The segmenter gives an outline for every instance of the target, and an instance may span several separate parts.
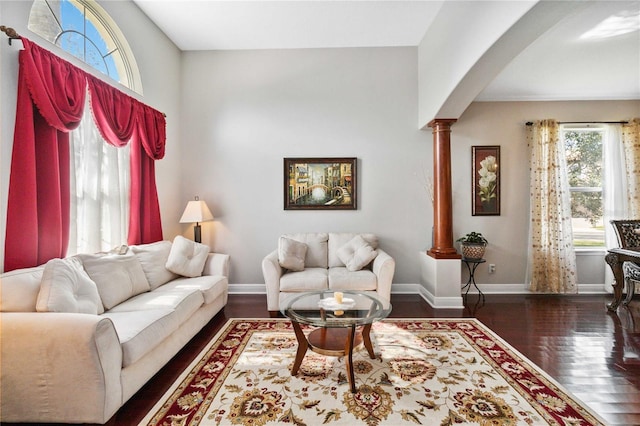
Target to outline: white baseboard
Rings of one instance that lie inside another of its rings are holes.
[[[442,308],[461,307],[454,301],[459,299],[458,297],[448,298],[438,298],[438,301],[419,284],[401,283],[394,283],[392,286],[392,294],[419,294],[430,304],[435,307]],[[525,284],[479,284],[478,286],[483,293],[488,294],[531,294],[531,292]],[[229,284],[229,294],[266,294],[265,284]],[[608,294],[603,284],[578,284],[578,290],[579,294]],[[473,286],[468,293],[478,293]]]
[[[483,293],[488,294],[533,294],[526,284],[478,284],[478,286]],[[609,293],[605,289],[604,284],[578,284],[578,294],[605,294]],[[476,289],[472,286],[469,290],[469,293],[477,293]]]
[[[265,284],[229,284],[229,294],[266,294],[266,289]]]

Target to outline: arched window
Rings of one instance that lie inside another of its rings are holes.
[[[70,194],[70,235],[67,255],[107,251],[127,242],[130,183],[129,166],[130,155],[129,144],[124,147],[117,148],[105,142],[91,117],[90,109],[87,105],[80,127],[70,132],[71,189]],[[126,40],[114,21],[94,0],[35,0],[30,11],[28,28],[107,76],[142,95],[142,87],[136,62]]]
[[[123,34],[110,16],[94,0],[35,0],[30,11],[28,29],[78,58],[100,72],[136,92],[142,94],[142,86],[139,71],[133,54]]]

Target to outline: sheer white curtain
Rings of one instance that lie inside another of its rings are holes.
[[[100,134],[91,115],[90,109],[87,104],[80,127],[70,133],[71,165],[71,222],[68,255],[79,253],[91,253],[109,250],[121,244],[126,244],[128,227],[130,175],[129,154],[129,146],[117,148],[107,143]]]
[[[565,149],[560,137],[559,126],[555,120],[540,120],[527,127],[527,140],[530,152],[530,220],[529,273],[530,287],[533,292],[556,293],[577,293],[577,273],[575,251],[573,245],[569,186],[566,168]]]
[[[632,219],[640,219],[640,185],[640,118],[634,118],[627,123],[622,125],[621,133],[622,143],[624,148],[625,160],[625,168],[627,184],[627,218]]]
[[[603,148],[604,171],[603,182],[604,215],[605,237],[605,244],[607,249],[618,246],[617,238],[609,220],[629,218],[628,207],[628,195],[624,147],[622,141],[621,125],[616,124],[606,126]],[[613,274],[610,267],[605,264],[605,289],[612,293]]]
[[[605,173],[604,180],[604,204],[605,240],[607,249],[619,246],[614,230],[608,221],[616,219],[640,219],[640,171],[640,119],[634,119],[626,124],[608,125],[604,150]],[[612,284],[614,277],[608,265],[605,270],[605,287],[608,291],[612,291]]]

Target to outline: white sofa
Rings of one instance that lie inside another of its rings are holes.
[[[379,297],[389,301],[393,276],[395,271],[395,260],[378,246],[378,239],[376,235],[369,233],[358,234],[354,233],[298,233],[282,235],[279,239],[278,248],[267,255],[262,262],[262,268],[266,289],[268,310],[272,316],[276,316],[283,300],[297,293],[327,289],[338,291],[343,290],[353,290],[377,293]]]
[[[2,274],[0,300],[1,346],[1,395],[0,418],[4,422],[65,423],[104,423],[227,304],[229,256],[210,252],[208,247],[177,237],[173,243],[167,241],[124,248],[125,254],[116,253],[74,256],[66,259],[55,259],[42,266],[17,270]],[[181,276],[171,271],[176,270],[189,276]]]

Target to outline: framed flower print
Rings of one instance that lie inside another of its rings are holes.
[[[472,146],[472,216],[491,215],[500,215],[500,146]]]

